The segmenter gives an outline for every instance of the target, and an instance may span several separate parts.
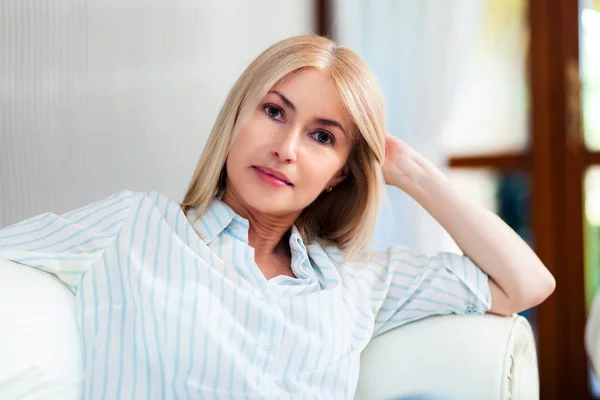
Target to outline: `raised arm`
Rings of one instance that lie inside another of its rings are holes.
[[[445,228],[465,254],[480,268],[488,274],[491,294],[491,313],[509,315],[535,306],[543,302],[554,290],[556,281],[534,252],[520,237],[495,214],[471,202],[456,190],[442,172],[416,151],[397,138],[388,135],[386,146],[386,160],[383,170],[386,183],[398,187],[413,198]]]

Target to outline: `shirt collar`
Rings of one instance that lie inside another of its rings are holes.
[[[205,213],[197,219],[195,207],[188,214],[188,218],[194,228],[206,242],[208,244],[218,236],[220,235],[223,230],[229,226],[234,219],[241,219],[240,223],[246,222],[246,228],[248,225],[248,221],[240,217],[225,203],[221,200],[215,197],[211,201]]]
[[[196,220],[196,209],[192,209],[188,214],[188,218],[197,232],[199,232],[208,244],[223,232],[227,228],[231,225],[236,225],[240,227],[244,234],[243,239],[248,242],[247,233],[249,226],[248,220],[238,215],[223,201],[216,197],[211,200],[211,201],[205,213],[200,218]],[[291,229],[291,233],[289,243],[292,252],[297,252],[299,256],[307,256],[307,250],[299,231],[294,224]]]

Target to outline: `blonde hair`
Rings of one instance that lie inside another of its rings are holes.
[[[352,51],[338,46],[326,37],[307,35],[285,39],[268,48],[250,64],[232,88],[215,122],[181,206],[186,214],[192,207],[197,209],[197,218],[204,214],[214,196],[224,193],[226,179],[225,164],[232,141],[269,90],[287,76],[309,68],[315,68],[327,73],[333,81],[345,109],[353,123],[355,141],[348,160],[349,174],[332,192],[323,192],[301,214],[295,223],[306,243],[316,240],[325,244],[332,242],[343,249],[347,260],[355,257],[372,243],[381,198],[385,184],[381,170],[385,157],[385,116],[383,100],[375,78],[362,59]]]

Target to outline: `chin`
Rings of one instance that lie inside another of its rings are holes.
[[[285,193],[277,188],[258,188],[254,185],[247,185],[244,191],[244,201],[251,207],[262,213],[285,213],[293,211],[297,206],[297,200],[294,195],[294,191],[286,190]]]

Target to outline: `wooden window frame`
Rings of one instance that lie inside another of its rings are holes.
[[[550,298],[536,309],[536,324],[538,328],[538,351],[541,399],[591,399],[588,383],[588,364],[584,348],[585,306],[584,274],[583,213],[583,180],[586,169],[592,165],[600,165],[600,152],[587,151],[581,137],[581,110],[569,110],[566,96],[573,91],[568,69],[579,64],[579,6],[576,0],[529,0],[530,47],[528,61],[529,72],[531,139],[528,152],[520,154],[499,154],[463,157],[451,157],[448,162],[451,168],[493,168],[501,171],[520,170],[529,171],[531,178],[531,227],[534,237],[536,253],[557,279],[557,289]],[[316,33],[330,37],[333,26],[333,0],[316,0]],[[567,125],[575,116],[579,122],[575,127]],[[572,129],[580,130],[573,134]]]

